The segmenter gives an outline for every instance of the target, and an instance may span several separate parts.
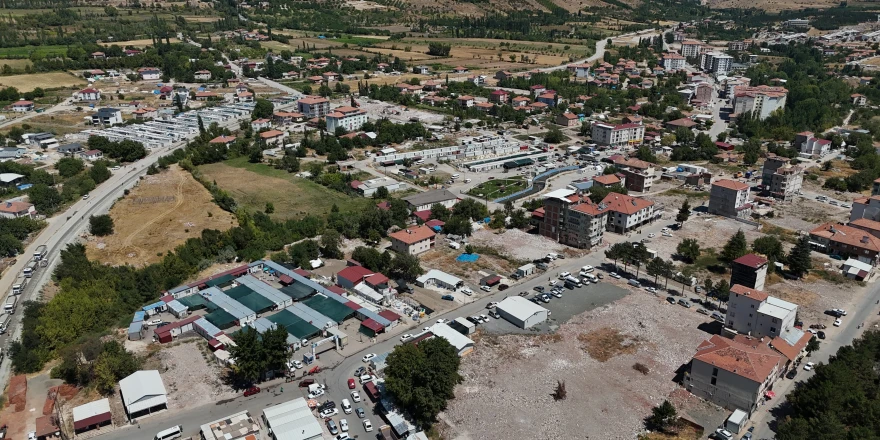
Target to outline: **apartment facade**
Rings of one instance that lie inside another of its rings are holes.
[[[330,133],[334,133],[337,128],[342,128],[349,132],[359,130],[362,125],[367,122],[367,113],[359,108],[347,106],[343,106],[335,109],[326,115],[326,130]]]
[[[762,168],[762,184],[766,186],[771,195],[775,198],[783,200],[789,200],[800,192],[803,184],[804,169],[799,166],[794,166],[790,164],[790,159],[780,156],[769,154]]]
[[[625,177],[624,182],[627,189],[632,191],[643,192],[649,191],[652,186],[656,176],[655,164],[633,158],[615,161],[616,165],[621,168],[621,172]]]
[[[577,248],[588,249],[601,244],[607,221],[608,211],[591,202],[589,198],[580,196],[572,190],[566,189],[559,189],[551,192],[544,196],[543,219],[538,225],[539,233],[560,243]]]
[[[742,182],[725,179],[721,179],[712,183],[708,210],[710,214],[713,214],[736,218],[748,218],[751,214],[751,205],[748,201],[750,189],[749,185]]]
[[[418,255],[433,249],[435,245],[435,232],[428,227],[423,225],[411,227],[388,235],[391,242],[391,249],[399,253],[413,255]]]
[[[640,145],[643,141],[645,132],[645,128],[642,124],[634,123],[613,125],[604,123],[594,123],[591,131],[592,141],[600,145],[609,146]]]
[[[752,289],[763,290],[765,284],[769,261],[764,257],[754,254],[747,254],[733,261],[731,265],[731,276],[730,285],[737,284]]]
[[[681,43],[681,47],[680,52],[683,57],[688,58],[695,58],[699,57],[701,50],[702,46],[702,42],[695,40],[686,40]]]
[[[793,144],[799,151],[799,156],[805,158],[820,158],[829,155],[832,143],[831,140],[816,138],[812,132],[803,132],[796,135]]]
[[[780,336],[793,328],[797,313],[798,305],[771,296],[760,290],[746,287],[735,283],[730,290],[727,313],[725,319],[725,327],[735,330],[739,333],[758,338],[766,337],[773,338]]]
[[[307,96],[297,101],[298,112],[309,118],[318,118],[325,117],[330,111],[330,103],[328,99],[320,96]]]
[[[607,224],[607,231],[623,234],[651,222],[654,218],[654,202],[644,199],[611,192],[598,204],[602,211],[608,210]]]
[[[739,86],[734,88],[734,113],[740,115],[751,113],[760,120],[764,120],[777,110],[784,108],[788,90],[782,87],[775,87],[762,85],[753,87],[749,86]]]
[[[810,232],[810,243],[814,250],[831,255],[837,255],[843,258],[853,258],[865,263],[876,265],[880,248],[880,239],[868,232],[858,228],[829,222],[819,226]]]
[[[675,71],[684,69],[685,65],[685,57],[676,53],[668,53],[663,55],[662,59],[662,63],[664,68],[671,71]]]

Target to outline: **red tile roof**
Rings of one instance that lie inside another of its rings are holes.
[[[223,144],[235,141],[237,137],[233,136],[229,136],[221,135],[211,140],[209,143],[214,144],[219,143],[223,143]]]
[[[793,345],[791,345],[785,340],[779,337],[775,337],[770,343],[770,346],[791,361],[796,360],[798,356],[803,350],[813,336],[810,332],[804,332],[800,339]]]
[[[759,290],[746,287],[738,284],[734,284],[730,289],[730,292],[735,294],[747,296],[756,300],[760,302],[766,301],[769,296],[767,293]]]
[[[29,210],[32,204],[24,202],[18,201],[7,201],[0,204],[0,212],[16,213]]]
[[[819,226],[810,232],[810,234],[827,239],[831,241],[875,252],[880,252],[880,240],[869,233],[860,229],[844,225],[829,222]]]
[[[377,273],[366,278],[365,281],[368,285],[373,286],[379,286],[383,284],[387,284],[389,282],[389,278],[383,274]]]
[[[609,210],[629,215],[635,214],[637,212],[650,207],[654,205],[654,202],[645,199],[633,197],[632,196],[611,192],[602,200],[601,204],[607,205]]]
[[[418,226],[416,227],[411,227],[407,229],[398,231],[388,235],[391,239],[400,241],[408,245],[410,245],[433,237],[436,235],[432,229],[426,226]]]
[[[393,322],[398,320],[402,317],[400,315],[390,310],[384,310],[380,312],[379,311],[379,315],[386,319]]]
[[[693,359],[698,360],[753,381],[763,383],[782,360],[781,356],[764,344],[755,339],[752,344],[727,339],[714,334],[710,339],[700,344]]]
[[[750,267],[756,269],[763,265],[768,263],[768,260],[765,258],[755,254],[747,254],[733,261],[736,263]]]
[[[361,282],[366,276],[372,275],[376,273],[362,266],[349,266],[337,273],[337,279],[343,279],[347,280],[353,284],[357,284]]]
[[[282,136],[284,133],[278,130],[269,130],[264,132],[260,133],[260,137],[264,139],[274,138],[275,137]]]
[[[363,321],[362,322],[362,326],[363,326],[375,332],[379,332],[383,330],[384,330],[385,327],[376,321],[371,318],[369,318]]]
[[[872,220],[865,218],[859,218],[859,219],[849,222],[849,225],[862,229],[869,231],[880,231],[880,222]]]
[[[712,186],[717,186],[728,189],[739,191],[745,190],[749,188],[748,184],[742,182],[726,179],[721,179],[712,183]]]
[[[607,175],[602,175],[594,176],[592,180],[599,184],[606,185],[612,185],[619,184],[622,180],[614,174],[609,174]]]
[[[315,96],[307,96],[298,100],[299,103],[308,104],[306,105],[325,103],[325,102],[329,103],[328,99],[323,97]]]

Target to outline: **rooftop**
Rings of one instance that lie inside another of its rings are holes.
[[[747,266],[756,269],[768,263],[768,260],[765,258],[755,254],[747,254],[735,260],[734,259],[734,263]]]
[[[730,288],[730,292],[735,294],[747,296],[756,300],[756,301],[763,302],[769,298],[769,294],[760,290],[750,288],[737,284],[735,284]]]
[[[728,179],[720,179],[712,183],[712,186],[716,186],[736,191],[748,190],[749,185],[745,183]]]
[[[780,355],[756,339],[748,341],[749,343],[731,340],[714,334],[710,339],[705,341],[700,344],[693,359],[701,361],[753,381],[763,383],[770,375],[782,359]]]
[[[644,209],[646,209],[654,205],[654,202],[644,199],[612,192],[603,199],[600,205],[606,205],[609,210],[629,215],[634,214]]]
[[[857,228],[840,224],[830,222],[819,226],[811,231],[810,235],[823,238],[857,248],[864,249],[876,252],[880,252],[880,240],[867,232]]]
[[[432,204],[457,199],[457,196],[448,190],[434,190],[424,192],[403,198],[403,200],[414,206],[418,206]]]
[[[428,227],[423,225],[412,227],[389,234],[389,238],[400,241],[408,245],[420,242],[435,237],[435,232]]]

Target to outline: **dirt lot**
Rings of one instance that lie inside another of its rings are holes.
[[[821,203],[814,200],[801,198],[797,198],[790,203],[779,204],[774,206],[775,210],[775,214],[773,218],[766,219],[767,223],[795,231],[803,231],[807,232],[819,225],[830,221],[845,222],[849,220],[849,209],[845,209],[838,206],[833,206],[826,203]]]
[[[165,346],[148,362],[155,364],[151,368],[156,367],[160,372],[168,394],[168,410],[177,410],[189,408],[216,401],[233,398],[238,394],[231,388],[222,382],[223,371],[215,361],[202,337],[193,337]]]
[[[479,286],[478,282],[484,275],[480,275],[480,271],[487,273],[495,273],[506,277],[514,271],[521,263],[514,258],[501,253],[505,257],[480,253],[480,257],[476,262],[470,263],[456,261],[457,257],[462,254],[464,249],[456,250],[449,248],[447,239],[438,239],[435,250],[419,256],[425,268],[435,268],[459,277],[472,286]]]
[[[634,438],[642,431],[643,421],[652,407],[663,401],[677,386],[672,380],[677,369],[690,360],[696,346],[709,335],[694,329],[708,319],[692,310],[666,304],[662,299],[641,292],[629,295],[618,301],[574,317],[554,334],[537,336],[519,335],[487,336],[481,333],[477,335],[475,352],[463,359],[461,371],[466,381],[456,389],[456,397],[442,417],[448,425],[446,439],[509,438],[541,438]],[[569,392],[566,400],[557,402],[550,396],[559,380],[565,382]],[[648,366],[649,372],[646,376],[632,369],[636,362]]]
[[[494,249],[517,260],[529,261],[544,257],[550,252],[563,253],[572,257],[587,253],[560,244],[539,235],[528,233],[518,229],[512,229],[499,233],[491,230],[483,229],[475,232],[470,240],[472,244]]]
[[[32,74],[7,76],[0,78],[0,86],[7,87],[15,87],[21,92],[28,92],[38,87],[47,88],[68,87],[85,85],[86,81],[67,73],[59,72],[51,73],[38,73]]]
[[[226,230],[236,224],[234,216],[214,205],[209,192],[188,173],[175,166],[164,172],[151,176],[145,176],[129,195],[116,203],[109,213],[114,220],[115,234],[105,237],[89,237],[87,251],[91,259],[114,265],[128,264],[137,265],[154,263],[161,259],[160,255],[190,238],[199,236],[204,229]]]

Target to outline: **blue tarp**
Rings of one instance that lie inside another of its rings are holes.
[[[464,253],[457,257],[455,261],[464,262],[475,262],[479,259],[479,255],[477,254],[470,254]]]
[[[167,304],[163,301],[158,301],[158,302],[145,306],[142,309],[143,311],[148,312],[156,310],[161,310],[165,308]]]

